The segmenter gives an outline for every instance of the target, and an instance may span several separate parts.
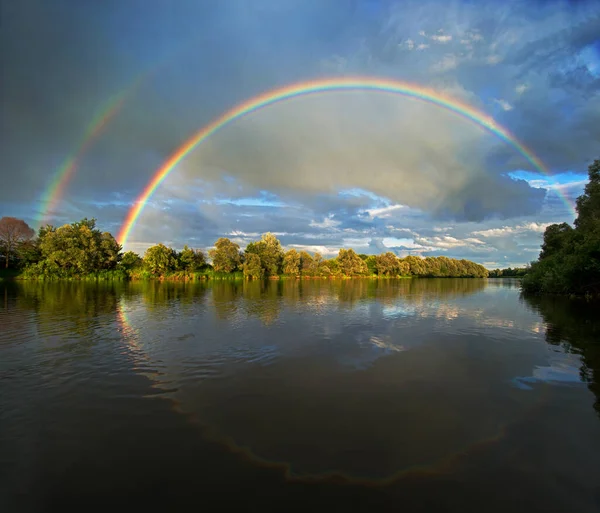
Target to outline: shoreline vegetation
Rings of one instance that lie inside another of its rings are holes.
[[[143,257],[131,251],[124,252],[113,236],[96,228],[96,219],[86,219],[59,227],[42,226],[35,238],[33,230],[23,221],[15,218],[5,217],[0,220],[0,254],[6,264],[0,274],[0,279],[39,280],[151,280],[190,281],[234,279],[284,279],[375,278],[444,277],[485,278],[489,274],[487,268],[468,260],[458,260],[443,256],[433,257],[408,256],[401,259],[391,252],[378,255],[357,254],[353,249],[340,249],[336,257],[325,259],[318,253],[312,254],[294,249],[284,251],[280,242],[273,233],[265,233],[259,241],[250,242],[242,252],[239,245],[227,238],[219,238],[207,253],[186,246],[180,251],[160,243],[148,248]]]
[[[532,263],[527,274],[522,281],[522,289],[524,293],[536,295],[564,295],[589,298],[600,298],[600,160],[596,159],[588,168],[589,180],[582,195],[577,198],[576,204],[577,216],[573,227],[566,223],[554,224],[547,227],[544,233],[543,242],[538,260]]]

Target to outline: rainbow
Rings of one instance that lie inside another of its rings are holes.
[[[180,161],[196,147],[227,124],[262,108],[287,100],[316,93],[351,90],[371,91],[396,94],[420,100],[446,109],[480,126],[509,144],[529,162],[536,170],[546,175],[551,175],[540,159],[524,146],[507,130],[496,123],[493,118],[471,106],[427,88],[418,85],[400,81],[371,77],[345,77],[314,80],[296,83],[267,91],[233,107],[194,134],[169,157],[154,174],[130,209],[121,227],[118,237],[119,244],[125,244],[137,220],[148,200],[163,181]],[[574,211],[572,206],[563,195],[563,200],[570,211]]]
[[[88,150],[110,122],[122,109],[125,102],[131,96],[148,80],[159,72],[179,51],[175,50],[164,55],[156,64],[136,76],[128,86],[118,93],[111,97],[90,122],[77,148],[70,154],[66,158],[54,174],[51,182],[42,194],[40,200],[42,207],[39,222],[40,227],[51,214],[63,196],[67,185],[77,169],[80,159]]]
[[[120,113],[127,99],[135,94],[138,89],[156,69],[152,68],[137,75],[128,86],[109,98],[89,123],[79,144],[74,151],[67,156],[55,173],[50,183],[43,193],[40,199],[42,206],[39,222],[40,227],[53,212],[63,197],[67,185],[77,169],[80,160],[102,133],[110,122]]]
[[[63,196],[68,183],[76,171],[79,161],[102,132],[110,121],[120,112],[122,108],[129,90],[127,89],[122,92],[113,96],[109,100],[91,121],[75,151],[68,155],[61,165],[54,174],[52,180],[43,193],[41,198],[42,208],[39,223],[40,227],[53,212]]]

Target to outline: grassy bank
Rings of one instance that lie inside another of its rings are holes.
[[[26,269],[21,271],[17,271],[9,278],[16,280],[29,280],[33,281],[37,280],[44,281],[125,281],[129,280],[129,274],[123,270],[107,270],[90,273],[84,275],[62,274],[41,273]]]
[[[10,269],[0,271],[0,281],[20,280],[35,281],[168,281],[191,282],[214,280],[214,281],[229,280],[246,280],[242,272],[224,273],[211,271],[193,272],[180,271],[158,276],[144,270],[135,270],[130,272],[121,270],[106,271],[81,275],[61,275],[39,274],[18,270]],[[416,276],[380,276],[376,275],[348,276],[336,274],[327,276],[299,276],[279,275],[263,278],[267,280],[307,280],[354,279],[358,278],[365,279],[409,279]]]
[[[166,281],[195,281],[218,280],[239,280],[244,278],[243,272],[227,273],[222,273],[210,271],[192,272],[179,271],[162,275],[156,275],[144,270],[135,270],[129,271],[120,269],[116,270],[100,271],[83,275],[67,274],[38,273],[33,270],[28,270],[2,269],[0,272],[0,281],[5,280],[52,281],[143,281],[147,280]]]
[[[206,270],[194,272],[178,271],[160,275],[154,274],[146,270],[133,270],[129,272],[129,278],[133,281],[146,280],[169,281],[195,281],[218,280],[239,280],[244,278],[243,272],[227,273],[216,272],[211,270]]]
[[[195,272],[177,271],[159,275],[143,269],[123,270],[123,269],[100,271],[83,275],[56,274],[35,272],[35,269],[25,270],[7,269],[9,270],[0,270],[0,281],[16,280],[41,281],[163,281],[190,282],[232,280],[242,280],[247,279],[241,271],[231,273],[217,272],[210,269]],[[402,275],[380,275],[374,274],[349,276],[335,273],[330,275],[316,276],[293,276],[281,274],[264,278],[266,280],[322,280],[339,279],[343,280],[360,278],[361,279],[381,280],[421,278],[452,278],[452,276]],[[464,276],[460,278],[470,278]]]

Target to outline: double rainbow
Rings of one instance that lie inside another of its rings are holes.
[[[206,139],[228,124],[246,115],[273,104],[299,97],[319,93],[349,90],[357,90],[396,94],[416,99],[448,110],[484,128],[509,144],[529,162],[535,169],[544,174],[550,174],[540,159],[524,146],[507,130],[496,123],[494,119],[473,107],[441,94],[431,89],[405,82],[380,78],[356,77],[346,77],[301,82],[268,91],[252,98],[230,109],[194,134],[185,142],[158,168],[129,211],[118,235],[118,241],[124,245],[148,200],[163,181],[181,160]],[[570,210],[574,210],[563,194],[562,199]]]

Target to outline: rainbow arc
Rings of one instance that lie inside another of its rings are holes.
[[[419,100],[448,110],[465,119],[482,127],[511,146],[520,154],[540,173],[550,175],[548,170],[536,155],[522,144],[506,129],[498,124],[493,118],[473,107],[436,91],[416,84],[388,79],[369,77],[345,77],[301,82],[268,91],[233,107],[196,132],[175,151],[155,172],[129,211],[118,234],[118,241],[125,245],[136,222],[150,197],[176,166],[193,150],[205,140],[232,122],[261,109],[281,102],[308,95],[339,91],[372,91],[382,93],[395,94]],[[565,196],[561,194],[561,198],[570,211],[574,213],[574,209]]]

